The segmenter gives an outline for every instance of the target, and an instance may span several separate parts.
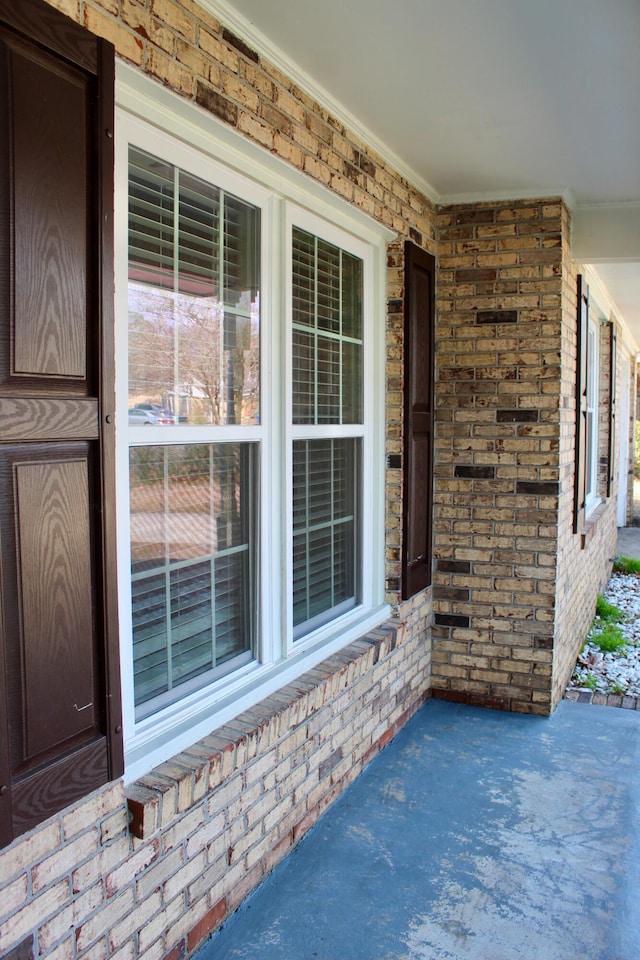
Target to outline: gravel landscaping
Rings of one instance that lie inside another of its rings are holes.
[[[598,645],[597,634],[604,622],[597,618],[589,633],[587,640],[579,656],[565,696],[569,699],[636,708],[640,697],[640,575],[613,573],[604,595],[604,599],[624,613],[624,618],[616,624],[623,637],[623,645],[609,653]]]

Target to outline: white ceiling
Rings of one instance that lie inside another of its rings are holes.
[[[614,261],[595,268],[640,345],[640,0],[348,0],[208,0],[224,22],[287,71],[339,117],[354,122],[361,135],[399,162],[401,170],[438,202],[563,194],[578,216],[582,207],[597,215],[624,209],[633,225]],[[598,249],[598,230],[591,230],[590,261],[612,260],[608,248]]]

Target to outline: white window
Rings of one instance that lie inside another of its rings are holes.
[[[598,464],[598,409],[599,387],[599,335],[597,315],[592,319],[596,311],[592,310],[588,327],[587,358],[587,401],[585,497],[587,512],[597,496]]]
[[[231,150],[210,136],[211,119],[197,115],[200,150],[122,111],[118,124],[116,181],[118,451],[121,624],[127,777],[137,776],[383,619],[382,364],[383,324],[380,308],[383,238],[345,210],[326,205],[317,190],[305,192],[302,180],[274,175],[258,154],[225,131]],[[238,171],[237,150],[247,155]]]
[[[291,321],[291,366],[293,531],[292,536],[293,578],[293,637],[298,638],[356,606],[361,598],[362,471],[364,340],[364,264],[361,258],[291,222]]]

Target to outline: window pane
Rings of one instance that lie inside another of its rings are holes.
[[[174,239],[174,170],[172,166],[140,151],[131,150],[129,164],[129,275],[131,279],[157,286],[173,286]]]
[[[354,439],[324,439],[311,441],[298,441],[293,444],[293,566],[294,591],[293,602],[296,636],[300,636],[354,606],[358,601],[359,587],[356,574],[359,530],[358,513],[359,464],[360,442]]]
[[[316,423],[331,423],[335,424],[341,422],[341,382],[342,374],[340,348],[340,342],[318,335],[317,340],[317,400]]]
[[[211,444],[131,447],[130,451],[131,540],[135,703],[143,716],[184,693],[180,686],[197,678],[199,686],[213,678],[223,663],[254,650],[252,610],[255,606],[255,536],[257,508],[253,492],[257,486],[257,457],[254,444]]]
[[[361,384],[361,349],[359,345],[345,340],[342,345],[342,401],[343,421],[349,423],[361,423],[363,419],[363,398]]]
[[[361,259],[342,251],[342,331],[345,336],[362,339],[363,292],[363,265]]]
[[[197,296],[219,297],[220,209],[220,190],[184,172],[180,172],[179,181],[178,266],[177,265],[179,291]]]
[[[317,321],[319,329],[340,334],[340,249],[318,239],[316,260],[317,270]]]
[[[254,424],[259,422],[260,210],[198,178],[132,147],[129,162],[129,421],[131,425],[220,424]]]
[[[306,331],[293,329],[293,364],[292,377],[294,386],[293,409],[293,418],[295,423],[314,423],[316,415],[315,410],[315,392],[314,388],[315,376],[315,339],[314,334]]]
[[[299,230],[293,229],[293,325],[313,326],[315,313],[315,284],[314,280],[315,272],[315,238],[311,235]]]
[[[294,228],[292,240],[293,404],[293,423],[334,424],[361,423],[363,416],[362,398],[363,392],[363,345],[362,341],[363,303],[362,291],[363,265],[359,258],[298,228]]]

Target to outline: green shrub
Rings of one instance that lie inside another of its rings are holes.
[[[603,621],[617,623],[623,622],[626,618],[625,614],[617,607],[605,599],[603,595],[598,595],[596,603],[596,617]]]
[[[640,559],[632,558],[621,556],[615,556],[613,564],[613,573],[632,574],[636,575],[640,574]]]
[[[595,626],[589,638],[590,643],[596,645],[604,652],[614,652],[626,644],[626,639],[620,627],[616,623],[605,622],[601,627]]]

